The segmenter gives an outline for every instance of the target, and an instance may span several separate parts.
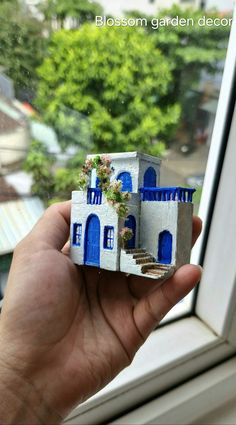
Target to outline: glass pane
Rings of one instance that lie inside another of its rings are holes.
[[[14,244],[27,233],[47,205],[58,200],[70,199],[71,191],[77,188],[79,170],[87,153],[138,151],[162,157],[160,185],[165,186],[184,186],[196,188],[195,209],[197,214],[214,123],[232,18],[233,0],[185,1],[158,1],[125,0],[113,2],[106,0],[76,2],[59,0],[24,0],[2,0],[0,6],[0,206],[5,215],[4,230],[9,235],[0,251],[0,255],[14,249]],[[14,213],[17,221],[16,201],[30,214],[30,220],[20,221],[20,230],[18,238],[11,237],[14,231],[14,220],[6,220]],[[190,301],[184,301],[172,311],[171,316],[190,309]],[[113,248],[113,234],[109,231],[107,244]],[[92,188],[97,186],[93,176]]]

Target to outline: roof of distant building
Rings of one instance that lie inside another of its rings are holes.
[[[34,225],[42,215],[44,211],[44,207],[42,201],[37,197],[32,197],[25,199],[20,199],[13,201],[0,203],[0,232],[1,236],[0,241],[0,255],[11,253],[19,242],[29,233]]]
[[[17,192],[13,186],[6,181],[4,177],[0,177],[0,202],[3,202],[19,198],[19,196]]]
[[[24,115],[15,107],[11,101],[1,96],[0,97],[0,133],[4,133],[12,131],[19,127],[25,127],[26,125],[26,121]]]

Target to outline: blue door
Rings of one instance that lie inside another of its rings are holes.
[[[159,235],[158,252],[158,262],[164,264],[171,264],[172,256],[172,236],[170,232],[168,231],[164,231]]]
[[[132,229],[133,233],[133,237],[128,241],[127,246],[130,250],[131,249],[135,248],[135,243],[136,225],[136,221],[134,216],[130,215],[129,215],[125,221],[125,227]]]
[[[144,187],[156,187],[156,172],[154,168],[153,167],[149,167],[146,171],[144,175]]]
[[[122,172],[117,176],[117,180],[121,180],[122,184],[122,189],[121,187],[122,192],[129,191],[127,192],[132,192],[132,180],[131,176],[129,172]]]
[[[99,266],[100,264],[100,223],[99,218],[95,215],[90,215],[87,220],[85,238],[85,245],[84,262],[86,265]]]

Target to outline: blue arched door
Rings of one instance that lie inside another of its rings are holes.
[[[128,241],[127,246],[130,250],[131,249],[135,248],[135,244],[136,228],[136,221],[134,216],[130,215],[129,215],[125,221],[125,227],[132,229],[133,233],[133,237]]]
[[[128,192],[132,192],[132,180],[131,176],[129,172],[122,172],[117,176],[117,180],[121,180],[122,184],[122,188],[121,189],[123,192],[128,191]]]
[[[149,167],[146,171],[144,175],[144,187],[156,187],[156,172],[154,168],[153,167]]]
[[[170,232],[168,231],[164,231],[159,234],[158,252],[158,262],[164,264],[171,264],[172,258],[172,236]]]
[[[84,258],[84,263],[88,265],[99,266],[100,264],[100,223],[99,218],[95,215],[90,215],[87,220],[85,235],[85,244],[84,249],[85,247]]]

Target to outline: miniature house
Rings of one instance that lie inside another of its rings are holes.
[[[192,197],[194,189],[175,187],[168,188],[159,186],[161,160],[149,155],[133,152],[131,153],[123,153],[109,154],[114,172],[110,178],[122,181],[122,190],[131,192],[131,198],[127,203],[129,210],[128,217],[124,219],[119,218],[115,209],[107,202],[105,194],[97,187],[96,171],[92,172],[90,184],[87,191],[72,191],[71,230],[71,257],[74,263],[99,267],[104,269],[140,275],[157,279],[162,279],[170,275],[177,268],[189,262],[192,236],[192,216],[193,210]],[[134,236],[128,242],[127,249],[121,249],[119,245],[119,233],[123,226],[131,228]]]

